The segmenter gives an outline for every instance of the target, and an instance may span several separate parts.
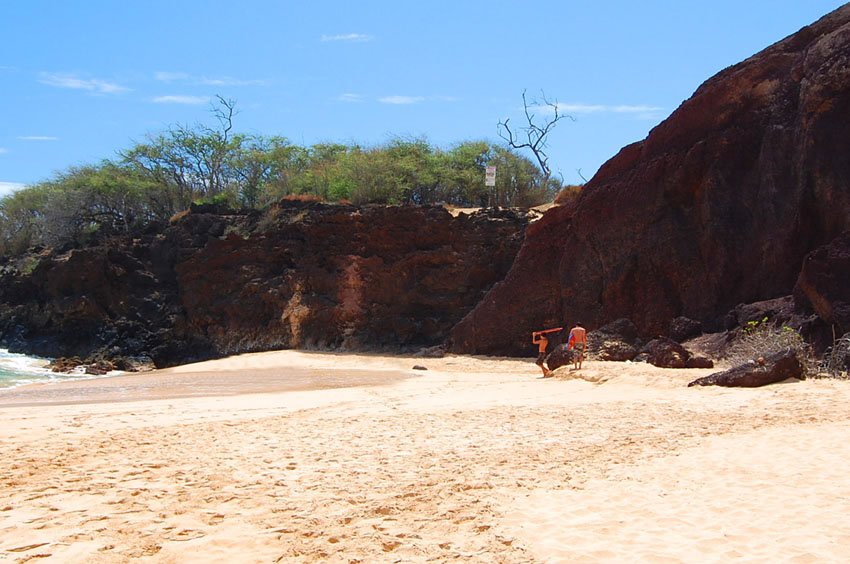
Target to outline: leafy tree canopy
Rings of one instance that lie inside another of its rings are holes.
[[[560,183],[548,177],[535,163],[511,150],[485,141],[466,141],[447,148],[437,148],[422,138],[394,138],[372,147],[324,142],[307,147],[292,144],[285,137],[234,133],[235,102],[221,98],[212,111],[218,125],[173,126],[119,153],[117,158],[97,164],[71,168],[50,178],[0,199],[0,254],[18,254],[33,245],[52,245],[83,242],[96,234],[135,233],[154,221],[165,221],[194,202],[222,202],[235,206],[260,209],[285,196],[305,196],[356,203],[411,204],[441,203],[463,207],[500,206],[530,207],[552,201],[560,188]],[[485,166],[497,166],[496,187],[484,186]]]

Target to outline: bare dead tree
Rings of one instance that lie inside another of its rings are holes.
[[[548,136],[557,123],[563,119],[575,120],[571,115],[561,113],[557,101],[549,101],[541,90],[541,100],[528,100],[525,89],[522,94],[524,112],[527,124],[511,130],[510,118],[498,122],[498,134],[511,148],[519,150],[524,149],[530,150],[534,156],[543,173],[543,187],[547,190],[551,174],[551,170],[548,163],[549,157],[547,153]],[[534,109],[545,109],[551,116],[538,120]]]
[[[221,130],[222,141],[226,144],[229,138],[229,134],[233,127],[232,118],[239,113],[236,109],[236,101],[232,99],[226,99],[220,95],[215,95],[218,101],[218,105],[211,103],[211,107],[210,111],[220,124]]]
[[[218,104],[211,103],[211,112],[220,124],[220,130],[213,130],[207,127],[206,134],[213,142],[204,156],[207,161],[206,165],[210,172],[209,179],[209,192],[213,195],[221,193],[225,189],[224,170],[226,157],[232,149],[230,145],[230,133],[233,127],[233,118],[237,113],[235,100],[224,98],[220,95],[216,95]]]

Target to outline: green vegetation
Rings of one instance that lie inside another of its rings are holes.
[[[283,197],[357,203],[422,204],[440,203],[466,207],[490,206],[529,207],[552,201],[560,188],[560,182],[549,178],[531,161],[511,150],[482,141],[467,141],[444,150],[433,146],[423,139],[394,139],[374,147],[325,143],[304,147],[292,144],[285,138],[233,133],[234,101],[220,98],[212,112],[217,125],[173,126],[119,153],[118,158],[61,172],[52,178],[0,199],[0,255],[18,254],[34,245],[56,246],[70,242],[83,243],[94,235],[133,234],[155,221],[165,221],[194,202],[209,202],[260,209]],[[496,187],[484,187],[485,166],[497,166]]]

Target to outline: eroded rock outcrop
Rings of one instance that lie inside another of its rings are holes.
[[[815,250],[807,256],[795,287],[794,294],[798,302],[809,304],[827,324],[835,325],[837,336],[850,332],[850,232],[845,232],[828,244]]]
[[[527,354],[526,334],[530,328],[552,324],[569,326],[578,319],[591,329],[623,316],[634,321],[643,337],[666,333],[673,319],[683,316],[702,323],[707,331],[721,330],[726,312],[736,305],[790,295],[806,255],[850,228],[850,160],[846,155],[846,141],[850,136],[850,6],[843,7],[786,39],[711,78],[642,141],[626,147],[604,165],[583,190],[575,206],[552,208],[527,233],[527,238],[509,275],[451,332],[451,350],[469,353]]]
[[[500,209],[454,217],[441,207],[346,206],[314,203],[282,202],[266,213],[241,213],[200,205],[171,224],[132,241],[115,239],[93,247],[27,257],[0,269],[0,346],[47,356],[80,356],[83,360],[114,359],[122,366],[144,365],[146,358],[161,366],[241,352],[286,348],[410,351],[442,344],[451,329],[509,269],[520,246],[530,216]]]

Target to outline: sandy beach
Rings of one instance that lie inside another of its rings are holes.
[[[531,360],[455,357],[436,359],[284,351],[246,355],[149,373],[20,388],[0,392],[0,561],[77,562],[530,562],[843,562],[850,552],[850,478],[844,467],[850,456],[850,384],[824,380],[789,382],[757,389],[687,388],[684,384],[713,370],[665,370],[642,364],[588,362],[580,373],[565,369],[545,380]]]

